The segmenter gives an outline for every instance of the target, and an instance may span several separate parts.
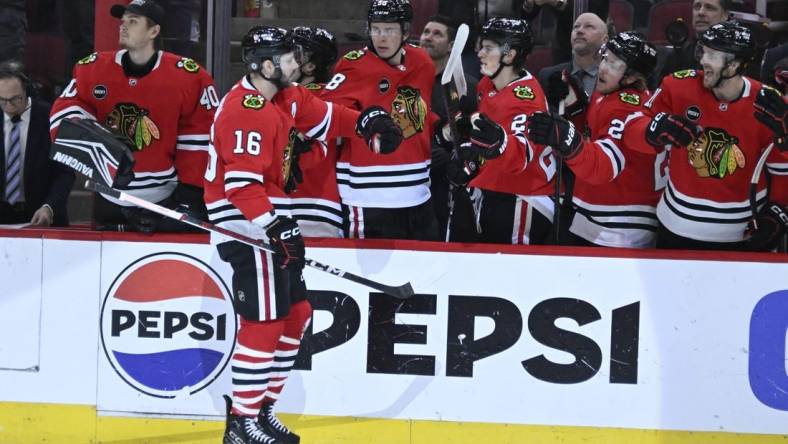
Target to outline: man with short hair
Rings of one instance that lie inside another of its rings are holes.
[[[134,0],[128,4],[112,5],[110,15],[120,19],[119,42],[121,50],[95,53],[79,61],[74,67],[73,78],[53,105],[50,117],[50,131],[54,139],[62,119],[79,118],[95,119],[120,135],[131,148],[135,159],[134,178],[122,191],[171,208],[178,207],[198,218],[205,218],[202,181],[207,161],[208,134],[213,116],[219,101],[212,77],[193,60],[160,50],[161,42],[161,24],[165,18],[164,10],[154,0]],[[94,222],[99,229],[122,229],[150,233],[158,231],[188,231],[190,227],[99,193],[94,204]]]
[[[271,197],[283,194],[294,173],[294,148],[299,131],[319,142],[340,136],[349,137],[359,134],[370,149],[393,150],[402,138],[399,129],[388,114],[375,105],[359,113],[344,107],[322,101],[305,88],[294,83],[301,75],[299,67],[303,57],[290,32],[282,28],[260,26],[250,29],[242,41],[242,56],[248,72],[222,100],[211,129],[210,158],[205,174],[205,198],[211,222],[218,226],[270,244],[274,252],[258,250],[246,244],[212,233],[210,242],[215,245],[221,259],[232,266],[233,305],[241,320],[231,364],[232,398],[225,396],[227,419],[224,437],[224,444],[297,444],[301,439],[277,419],[273,410],[296,358],[304,332],[312,313],[302,272],[305,265],[303,237],[298,226],[285,209],[274,207]]]
[[[599,61],[598,52],[601,47],[608,39],[607,27],[600,17],[592,13],[583,13],[575,20],[571,33],[570,41],[572,50],[571,61],[544,68],[538,74],[539,81],[547,95],[549,105],[552,112],[558,112],[558,103],[570,97],[578,97],[565,104],[570,108],[567,112],[575,112],[570,106],[576,103],[582,108],[587,103],[587,99],[593,93],[596,83]]]
[[[786,105],[778,92],[742,74],[753,57],[755,45],[750,29],[736,22],[722,22],[707,28],[698,41],[702,71],[689,70],[679,71],[667,76],[646,105],[655,114],[653,118],[634,120],[633,125],[645,134],[645,140],[660,152],[668,148],[669,156],[665,190],[657,207],[657,214],[660,224],[657,239],[657,248],[680,249],[752,250],[770,249],[788,220],[782,209],[788,204],[788,196],[770,191],[763,173],[751,195],[750,180],[767,147],[773,143],[774,148],[766,159],[766,170],[773,175],[783,177],[788,174],[788,144],[786,140]],[[759,224],[758,230],[751,224],[754,220]],[[769,220],[776,223],[760,223]]]
[[[20,63],[14,61],[0,62],[0,107],[2,111],[2,125],[0,129],[0,224],[11,224],[28,223],[33,226],[67,226],[69,222],[67,211],[67,200],[75,177],[73,171],[49,160],[50,142],[48,134],[48,116],[51,105],[37,98],[28,96],[31,89],[30,80],[24,73]]]
[[[476,88],[478,79],[464,71],[468,91],[466,95],[457,100],[457,95],[452,82],[444,87],[441,83],[442,75],[453,47],[458,25],[451,17],[440,15],[436,15],[429,18],[420,38],[420,47],[426,50],[434,64],[436,73],[431,100],[431,109],[438,119],[435,131],[443,131],[447,123],[447,116],[460,112],[470,116],[477,108]],[[452,143],[441,143],[440,137],[433,141],[431,151],[430,187],[441,238],[445,238],[449,216],[450,185],[446,175],[446,167],[453,150]],[[459,229],[449,231],[453,234],[449,240],[470,241],[469,237],[462,233],[463,227],[456,227]],[[454,204],[466,197],[456,195],[452,197]],[[447,105],[451,108],[447,115]]]
[[[690,32],[691,37],[686,41],[682,47],[662,52],[665,59],[657,84],[665,76],[677,71],[688,69],[700,69],[700,62],[696,57],[696,51],[698,40],[704,32],[712,26],[724,21],[728,20],[733,4],[733,0],[692,0],[692,28]]]
[[[413,8],[408,0],[371,0],[368,11],[368,31],[370,40],[366,48],[346,54],[337,64],[335,76],[325,87],[324,99],[359,109],[374,105],[382,107],[400,126],[404,140],[396,151],[370,151],[360,138],[352,138],[342,147],[337,168],[337,179],[344,209],[347,236],[351,238],[377,238],[427,240],[439,240],[438,231],[429,184],[429,173],[431,141],[431,123],[428,118],[430,107],[426,99],[431,97],[435,71],[430,58],[425,50],[406,43],[413,14]]]

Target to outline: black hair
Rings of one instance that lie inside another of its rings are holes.
[[[434,22],[442,24],[447,27],[447,31],[448,35],[450,41],[454,41],[459,25],[458,21],[451,17],[443,14],[437,14],[429,17],[427,22]]]

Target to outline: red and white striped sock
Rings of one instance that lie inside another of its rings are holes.
[[[311,305],[308,301],[304,300],[293,305],[288,316],[284,318],[284,325],[283,332],[276,345],[273,365],[276,371],[271,374],[267,390],[265,394],[264,404],[274,403],[279,397],[284,386],[286,380],[295,362],[304,332],[308,323],[311,319],[312,311]]]
[[[232,414],[242,416],[256,416],[261,408],[264,397],[269,385],[270,378],[273,374],[274,354],[285,325],[283,320],[260,322],[248,321],[241,318],[238,339],[231,362],[231,369],[233,392],[233,401]]]

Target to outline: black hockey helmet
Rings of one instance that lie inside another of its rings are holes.
[[[502,53],[507,52],[509,48],[517,50],[517,56],[512,65],[519,66],[523,64],[526,56],[530,53],[534,45],[534,35],[526,20],[495,17],[488,20],[483,26],[479,34],[479,40],[490,40],[499,44],[502,48]]]
[[[249,30],[242,40],[242,59],[250,72],[260,72],[263,60],[271,60],[278,69],[279,67],[279,56],[292,51],[296,50],[292,35],[289,31],[283,28],[268,26],[255,26]]]
[[[408,0],[372,0],[368,10],[368,23],[377,22],[409,24],[413,18],[413,8]]]
[[[653,44],[650,43],[643,34],[632,31],[618,33],[603,46],[603,50],[608,50],[626,63],[627,69],[635,71],[648,78],[655,69],[657,62],[657,51]]]
[[[299,46],[305,57],[319,67],[324,66],[329,68],[338,60],[338,52],[337,39],[328,31],[322,28],[299,26],[292,29],[292,34],[295,45]]]
[[[745,64],[750,62],[754,58],[755,52],[755,41],[749,28],[735,21],[729,21],[716,24],[707,29],[700,37],[699,42],[703,46],[727,53],[733,54],[735,58],[742,60]]]

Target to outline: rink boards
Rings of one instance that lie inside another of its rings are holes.
[[[285,421],[302,435],[304,443],[641,442],[784,442],[788,433],[788,381],[786,337],[788,330],[788,259],[778,255],[644,252],[561,248],[425,244],[410,242],[311,241],[308,253],[313,259],[392,285],[410,281],[418,295],[403,302],[311,268],[305,274],[315,315],[297,365],[277,406]],[[231,390],[227,363],[235,338],[235,317],[230,300],[230,271],[201,236],[143,236],[70,232],[5,232],[0,241],[0,418],[0,442],[219,442],[224,414],[221,395]]]

